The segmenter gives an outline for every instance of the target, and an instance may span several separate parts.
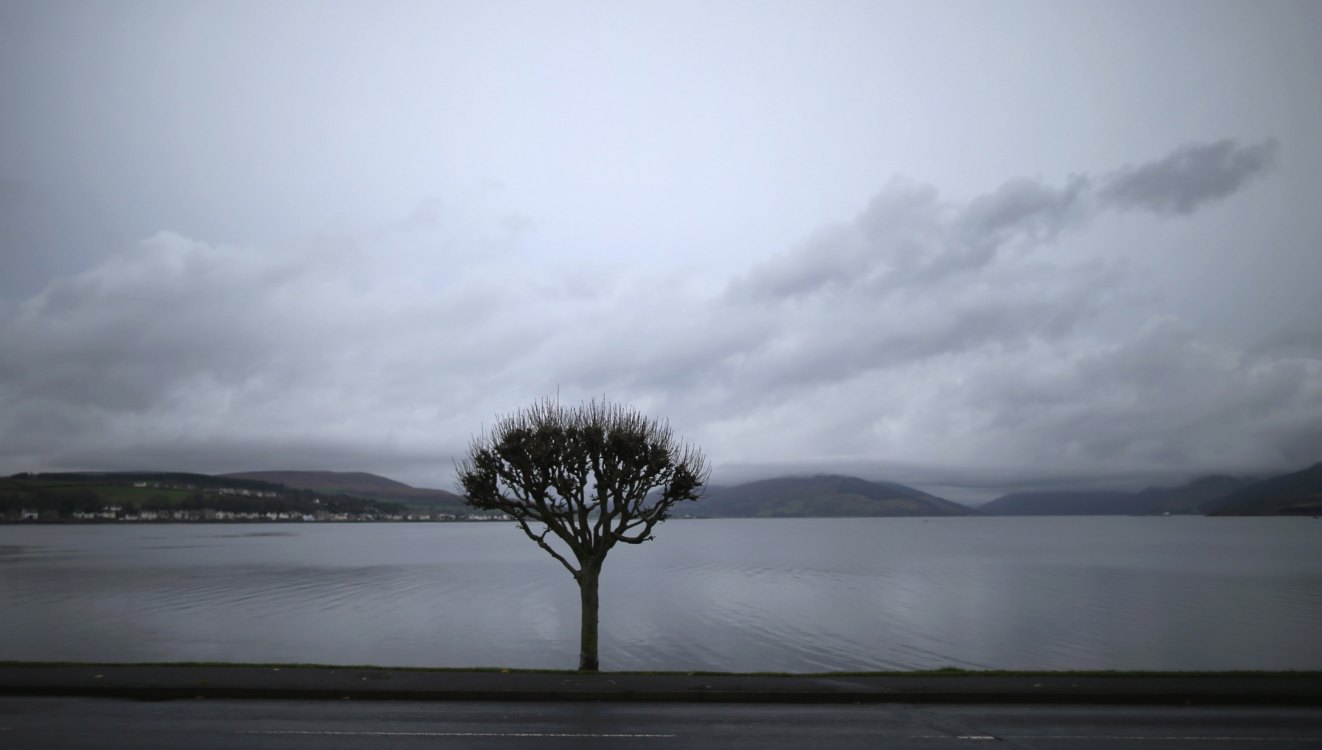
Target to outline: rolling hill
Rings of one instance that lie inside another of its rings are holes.
[[[970,508],[900,484],[869,481],[854,477],[834,475],[818,475],[809,477],[784,477],[731,486],[710,486],[697,504],[678,506],[678,510],[708,517],[862,517],[885,516],[954,516],[975,514]]]
[[[1143,512],[1135,493],[1107,491],[1038,491],[1034,492],[1017,492],[1001,496],[981,506],[979,510],[985,514],[1015,516],[1066,515],[1131,515]]]
[[[1202,510],[1210,515],[1322,515],[1322,462],[1302,470],[1250,485],[1204,505]]]
[[[1258,477],[1236,477],[1218,474],[1201,477],[1178,487],[1166,488],[1149,488],[1138,493],[1150,513],[1185,513],[1194,514],[1201,513],[1204,506],[1260,481]]]
[[[184,512],[188,515],[202,515],[203,511],[221,511],[246,514],[295,513],[300,516],[324,512],[379,516],[404,512],[400,502],[330,491],[311,490],[253,478],[216,476],[183,472],[90,472],[22,473],[0,480],[0,518],[28,511],[38,513],[49,520],[90,519],[112,520],[146,511]]]
[[[408,506],[432,511],[463,512],[468,510],[462,497],[457,494],[443,490],[418,488],[374,474],[362,472],[306,471],[254,471],[222,475],[231,478],[244,479],[281,484],[293,488],[401,503]]]
[[[1129,515],[1196,514],[1205,503],[1213,502],[1257,481],[1249,478],[1238,478],[1222,475],[1210,475],[1176,487],[1151,487],[1135,492],[1111,491],[1047,491],[1011,493],[997,498],[981,506],[978,510],[989,515],[1023,516],[1036,515]]]

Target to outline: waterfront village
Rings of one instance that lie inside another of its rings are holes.
[[[154,510],[127,508],[117,505],[108,505],[94,511],[75,511],[65,514],[53,509],[41,510],[23,508],[5,513],[0,519],[4,523],[25,522],[54,523],[59,522],[217,522],[235,521],[262,522],[471,522],[505,521],[512,520],[510,516],[472,513],[418,512],[394,513],[316,511],[310,514],[291,511],[229,511],[209,508],[195,509]]]
[[[211,486],[165,482],[136,481],[118,486],[115,496],[127,496],[138,501],[105,498],[105,488],[67,487],[26,493],[23,497],[9,496],[0,507],[0,523],[166,523],[189,522],[479,522],[513,520],[505,514],[465,512],[461,509],[432,509],[409,507],[396,502],[310,492],[305,490],[284,491],[243,487]]]

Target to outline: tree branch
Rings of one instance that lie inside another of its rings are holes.
[[[561,555],[545,541],[546,534],[550,531],[549,527],[540,534],[535,534],[528,525],[524,519],[520,517],[516,517],[516,521],[526,535],[558,561],[577,579],[581,571],[575,568]]]

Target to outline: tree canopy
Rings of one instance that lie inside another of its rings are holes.
[[[583,630],[580,669],[597,669],[597,586],[602,562],[615,543],[639,544],[651,538],[656,525],[668,518],[675,502],[699,499],[709,473],[708,461],[699,449],[676,438],[667,422],[651,418],[626,405],[595,401],[568,407],[556,400],[545,399],[510,415],[499,418],[492,429],[472,439],[468,453],[457,466],[459,483],[467,502],[475,508],[501,511],[513,518],[526,535],[562,564],[578,582],[583,601]],[[568,552],[557,549],[547,537],[552,535],[564,543]]]

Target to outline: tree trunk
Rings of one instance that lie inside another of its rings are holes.
[[[598,587],[600,572],[599,566],[583,565],[578,578],[581,601],[581,639],[579,671],[597,671],[599,666],[598,655]]]

